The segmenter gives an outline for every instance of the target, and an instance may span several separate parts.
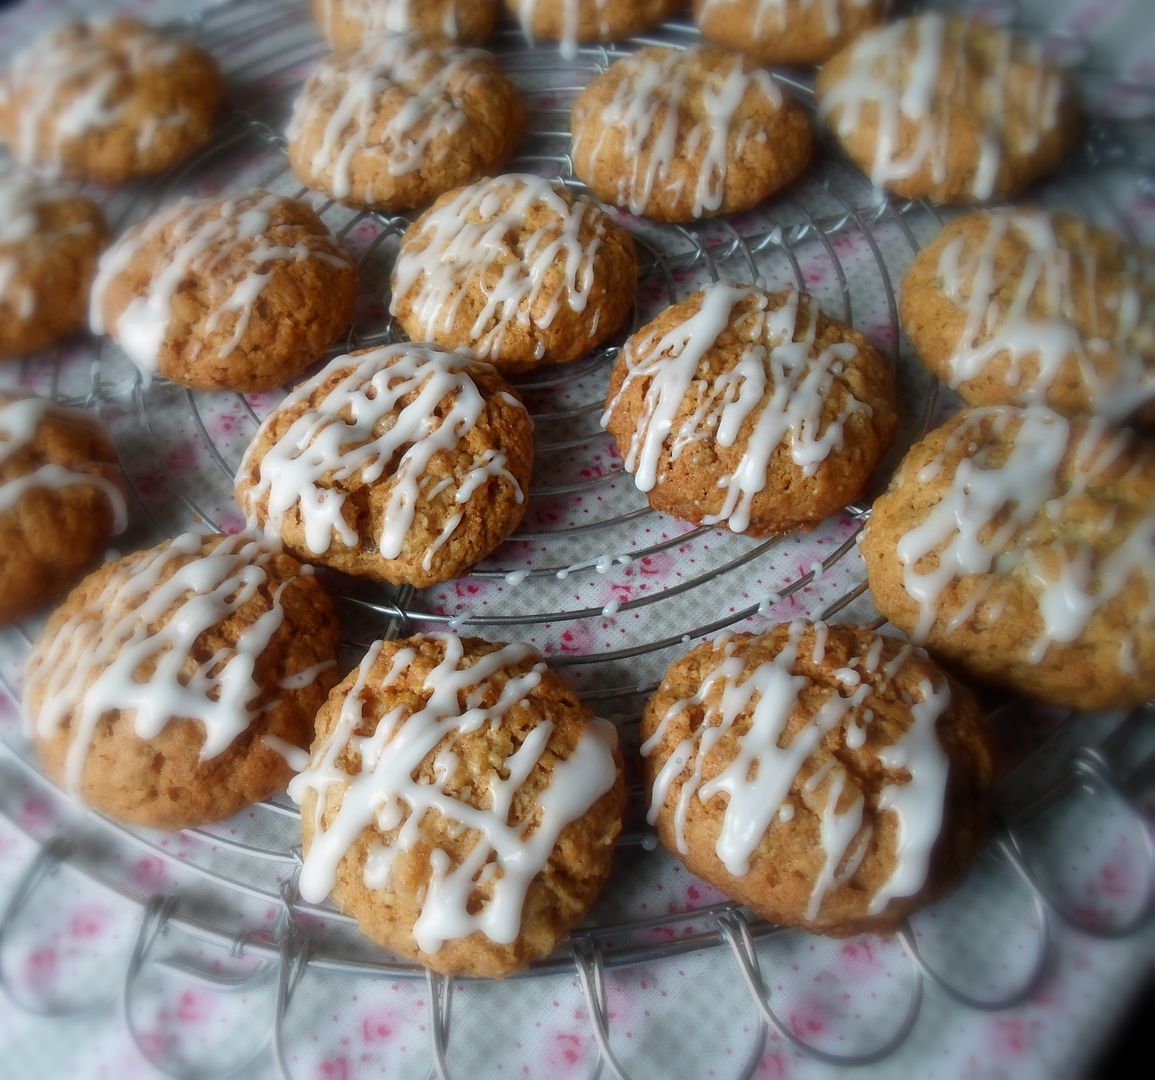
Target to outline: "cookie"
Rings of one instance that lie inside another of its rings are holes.
[[[18,53],[0,83],[0,134],[19,164],[90,181],[114,183],[162,172],[188,157],[210,138],[224,95],[224,86],[211,56],[179,37],[125,18],[79,21],[59,27]]]
[[[425,35],[466,43],[480,44],[488,40],[495,26],[497,0],[312,0],[313,15],[329,43],[336,48],[360,46],[369,38],[384,33],[401,33],[417,31]]]
[[[20,619],[45,601],[68,589],[83,570],[102,552],[110,537],[124,530],[127,520],[123,478],[114,447],[96,416],[84,410],[62,406],[45,399],[11,391],[0,391],[0,625]]]
[[[1098,414],[1118,421],[1136,413],[1149,423],[1155,416],[1155,254],[1063,213],[1003,209],[980,211],[949,223],[934,241],[918,255],[902,282],[901,322],[923,362],[970,404],[1044,404],[1067,415]]]
[[[250,523],[280,537],[288,549],[302,559],[377,580],[423,587],[460,576],[512,534],[524,515],[533,458],[532,423],[526,409],[493,368],[462,353],[447,353],[434,346],[407,343],[371,349],[338,358],[294,391],[263,422],[237,471],[237,500]]]
[[[876,501],[860,545],[876,605],[892,622],[963,671],[1053,703],[1089,709],[1139,704],[1155,695],[1155,449],[1101,419],[1069,420],[1044,407],[991,406],[965,410],[911,448],[886,493]]]
[[[751,208],[796,178],[810,161],[811,135],[806,116],[784,96],[768,73],[752,67],[738,55],[712,47],[673,48],[652,45],[617,61],[590,82],[574,103],[571,122],[573,171],[602,200],[661,221],[684,221]]]
[[[409,34],[374,37],[359,49],[338,51],[323,60],[297,97],[287,134],[290,163],[301,181],[350,206],[396,211],[422,207],[438,195],[494,171],[513,155],[523,132],[525,116],[521,96],[490,54]]]
[[[576,359],[612,338],[626,323],[632,310],[638,267],[632,237],[595,204],[552,181],[526,174],[506,174],[442,195],[404,234],[392,276],[391,313],[412,340],[433,341],[449,349],[465,348],[508,373]]]
[[[649,29],[686,6],[684,0],[505,0],[506,11],[519,20],[523,32],[532,46],[538,38],[559,41],[563,57],[571,58],[576,55],[578,43],[617,41]]]
[[[335,689],[319,713],[309,766],[290,783],[290,795],[300,804],[304,858],[298,887],[304,900],[317,904],[328,897],[377,943],[445,974],[502,977],[548,954],[588,912],[609,876],[615,839],[621,828],[625,797],[615,728],[591,715],[574,692],[551,672],[531,646],[495,644],[448,633],[373,644],[360,666]]]
[[[694,23],[704,37],[728,48],[740,51],[759,64],[808,64],[825,60],[862,32],[882,22],[886,12],[887,0],[693,0]]]
[[[101,258],[91,297],[90,321],[93,331],[110,335],[149,380],[156,373],[187,387],[253,392],[279,386],[315,362],[351,322],[356,298],[356,274],[350,257],[305,202],[256,190],[230,196],[178,200],[127,231]]]
[[[106,234],[103,218],[96,205],[79,194],[20,173],[0,174],[0,358],[25,354],[42,348],[84,326],[86,300]]]
[[[44,772],[68,792],[118,821],[172,830],[214,822],[285,788],[292,772],[285,756],[312,738],[312,718],[337,678],[335,658],[340,634],[331,602],[309,570],[268,543],[245,536],[205,536],[189,533],[107,565],[81,583],[51,618],[28,660],[24,707]]]
[[[642,716],[643,774],[651,795],[650,818],[663,842],[690,870],[771,922],[835,936],[894,929],[909,913],[946,893],[961,879],[988,834],[994,769],[982,718],[972,695],[942,672],[921,650],[864,628],[797,621],[757,634],[728,634],[700,645],[670,667]]]
[[[614,437],[626,468],[654,508],[694,523],[725,526],[733,531],[762,537],[814,525],[857,498],[895,433],[896,417],[892,379],[885,361],[860,333],[823,315],[812,297],[790,290],[771,294],[753,286],[714,285],[667,309],[628,340],[612,372],[602,424]]]
[[[1062,164],[1081,133],[1078,107],[1064,75],[1044,57],[1042,43],[958,16],[924,14],[866,32],[824,64],[816,82],[819,118],[831,128],[850,157],[866,172],[875,186],[909,198],[926,197],[949,204],[1010,198]]]

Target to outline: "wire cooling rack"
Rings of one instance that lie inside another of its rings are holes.
[[[954,1010],[1008,1010],[1032,998],[1055,958],[1055,922],[1099,938],[1126,937],[1146,926],[1155,902],[1155,859],[1140,803],[1155,778],[1151,715],[1145,710],[1073,719],[1005,701],[991,712],[1015,765],[1002,780],[998,835],[959,895],[905,925],[894,939],[835,945],[767,924],[687,878],[643,822],[645,794],[635,782],[614,883],[591,917],[557,953],[506,985],[445,979],[368,946],[344,915],[298,898],[297,810],[281,797],[221,825],[168,837],[123,827],[65,802],[40,775],[19,732],[6,730],[0,764],[21,790],[37,790],[52,810],[39,819],[6,800],[0,812],[41,846],[0,917],[0,982],[20,1007],[45,1015],[83,1013],[118,998],[128,1032],[155,1067],[177,1076],[248,1075],[272,1065],[287,1076],[304,1060],[319,1001],[385,980],[390,1000],[413,1005],[422,1034],[390,1064],[390,1074],[475,1075],[516,1071],[517,1058],[476,1056],[489,1027],[507,1028],[511,1044],[534,1023],[540,1001],[569,990],[590,1040],[584,1072],[622,1077],[656,1075],[655,1038],[703,1044],[719,1075],[752,1076],[775,1045],[829,1067],[900,1061],[913,1036]],[[324,575],[344,618],[348,667],[371,640],[441,627],[534,643],[633,744],[640,711],[665,666],[692,640],[738,624],[755,626],[800,614],[877,623],[855,547],[870,497],[807,534],[759,541],[675,522],[648,509],[597,423],[617,344],[570,365],[517,380],[535,418],[537,463],[526,521],[515,537],[463,580],[419,592]],[[895,289],[907,264],[942,223],[929,205],[879,196],[839,154],[827,146],[801,181],[754,212],[690,226],[662,226],[622,216],[638,241],[642,271],[634,327],[711,279],[808,289],[831,315],[863,329],[886,351],[898,375],[907,422],[888,464],[955,402],[912,360],[898,325]],[[231,79],[234,108],[209,149],[169,179],[130,192],[115,209],[123,224],[179,195],[258,186],[307,198],[358,258],[363,297],[354,327],[337,352],[400,338],[387,313],[387,274],[407,217],[352,211],[304,191],[287,168],[282,133],[295,92],[324,49],[303,3],[233,0],[186,20],[181,27],[211,49]],[[64,401],[98,408],[115,436],[132,496],[132,530],[120,543],[127,550],[192,527],[229,530],[240,526],[231,479],[257,424],[281,396],[194,393],[160,381],[146,386],[115,345],[91,343],[24,363],[20,382]],[[87,994],[36,993],[9,974],[14,943],[39,926],[66,878],[125,901],[127,966],[94,961]],[[531,131],[513,168],[558,177],[573,187],[567,118],[573,95],[623,51],[595,46],[565,61],[551,48],[530,49],[512,26],[502,28],[493,47],[528,99]],[[1137,181],[1111,132],[1097,124],[1076,160],[1037,198],[1125,230],[1112,187]],[[232,996],[262,1019],[192,1048],[142,1029],[150,994],[187,983]],[[667,1010],[645,976],[695,964],[719,993],[690,1017]],[[1062,852],[1083,841],[1120,856],[1134,878],[1123,899],[1086,891],[1087,860],[1074,867]],[[19,700],[19,666],[39,628],[30,622],[5,633],[0,675],[12,701]],[[830,973],[829,950],[863,949],[872,962],[857,973],[854,1008]],[[724,1054],[710,1047],[709,1027],[731,1008],[746,1018]],[[641,976],[643,1016],[623,1022],[619,976]],[[697,38],[689,22],[675,21],[631,43],[687,44]],[[783,86],[810,108],[809,77],[779,74]]]

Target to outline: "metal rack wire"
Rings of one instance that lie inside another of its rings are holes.
[[[798,613],[873,619],[854,545],[869,504],[854,505],[807,538],[761,541],[680,526],[651,511],[624,475],[596,421],[616,346],[569,366],[518,380],[538,425],[537,465],[526,526],[464,581],[486,605],[456,604],[449,587],[420,591],[329,578],[349,630],[350,656],[372,638],[443,626],[536,643],[631,740],[646,694],[685,642],[743,622]],[[437,1076],[449,1077],[454,982],[364,947],[348,917],[297,897],[297,811],[275,798],[242,821],[190,832],[179,859],[154,835],[66,809],[68,829],[48,836],[1,812],[42,846],[0,918],[0,982],[17,1004],[32,1011],[84,1011],[100,1001],[61,1008],[26,997],[4,971],[4,946],[56,871],[75,874],[141,911],[123,982],[116,991],[129,1033],[157,1068],[182,1077],[233,1074],[270,1055],[284,1076],[293,1073],[286,1038],[299,989],[310,978],[425,980],[430,1062]],[[763,922],[725,901],[654,916],[631,903],[630,882],[611,887],[611,895],[563,949],[521,976],[522,981],[576,974],[598,1055],[594,1071],[629,1076],[607,1002],[606,972],[712,950],[729,959],[757,1014],[747,1057],[734,1075],[751,1076],[770,1037],[830,1065],[869,1065],[895,1052],[917,1026],[928,985],[968,1009],[1006,1009],[1029,998],[1051,957],[1051,924],[1057,919],[1096,937],[1132,934],[1155,910],[1155,854],[1135,800],[1155,770],[1147,713],[1138,711],[1078,730],[1066,723],[1002,782],[1002,822],[987,859],[1010,873],[1000,889],[1020,892],[1037,943],[1031,962],[994,993],[981,978],[960,981],[927,928],[909,922],[898,934],[895,987],[886,1025],[864,1024],[838,1048],[806,1037],[783,1018],[767,974],[766,948],[798,935]],[[940,222],[927,205],[882,197],[830,148],[793,189],[752,213],[686,227],[631,221],[643,263],[635,325],[711,279],[806,287],[835,318],[872,327],[907,389],[908,424],[892,460],[950,404],[902,347],[895,292],[902,271]],[[193,393],[158,381],[146,387],[116,347],[101,342],[96,359],[62,353],[47,369],[24,368],[25,381],[56,397],[100,408],[116,438],[133,498],[135,526],[124,545],[152,542],[193,525],[223,530],[236,522],[231,479],[248,440],[275,397]],[[231,187],[260,186],[304,197],[285,160],[282,130],[294,92],[323,49],[303,3],[234,0],[186,20],[184,28],[212,50],[230,77],[236,107],[207,151],[166,181],[133,191],[121,211],[133,219],[177,194],[216,185],[225,170]],[[134,1019],[138,989],[150,972],[162,969],[173,977],[271,997],[269,1034],[241,1061],[206,1070],[165,1059],[141,1040]],[[1087,797],[1120,806],[1136,836],[1144,884],[1138,904],[1114,918],[1078,910],[1042,861],[1030,835],[1073,799]],[[494,48],[530,102],[531,130],[515,168],[542,171],[578,188],[569,157],[568,103],[579,88],[622,53],[610,47],[583,48],[572,62],[526,46],[513,28],[500,31]],[[386,271],[407,218],[352,210],[312,197],[324,221],[357,253],[367,301],[341,351],[401,336],[370,294],[384,296]],[[1087,166],[1103,167],[1114,144],[1102,137],[1042,197],[1100,219],[1115,212]],[[149,896],[119,873],[109,845],[179,863],[182,889]],[[23,783],[52,792],[19,738],[0,740],[0,762]],[[161,945],[179,937],[200,943],[241,964],[225,975]],[[160,483],[157,466],[192,442],[203,450],[179,489]],[[567,637],[584,624],[621,622],[620,644],[568,648]],[[634,822],[618,843],[631,859],[661,864],[652,831]],[[621,576],[675,553],[685,570],[656,572],[644,587],[614,592]],[[634,43],[688,44],[694,31],[677,21]],[[0,663],[0,677],[14,701],[20,696],[14,665]],[[19,660],[36,632],[27,625],[10,634]],[[808,104],[808,80],[782,74],[787,89]],[[276,916],[266,930],[252,912]]]

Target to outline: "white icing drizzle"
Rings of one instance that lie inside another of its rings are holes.
[[[408,299],[423,338],[432,339],[453,329],[463,302],[480,280],[485,282],[485,299],[470,327],[472,352],[483,358],[499,357],[511,326],[548,328],[564,305],[577,313],[585,310],[594,281],[595,258],[610,221],[588,198],[568,198],[550,180],[528,174],[506,174],[469,185],[427,213],[406,234],[393,274],[392,314],[397,315],[399,300]],[[548,222],[523,236],[529,213],[548,216]],[[583,243],[580,232],[584,223],[592,227],[592,238]],[[544,354],[544,341],[536,347],[539,360]],[[489,282],[497,269],[497,281]]]
[[[65,25],[20,52],[12,62],[0,92],[5,103],[16,93],[23,94],[12,151],[20,162],[51,168],[61,166],[67,142],[127,121],[126,107],[133,99],[124,93],[124,71],[133,82],[141,81],[151,72],[162,71],[175,63],[184,45],[142,25],[112,46],[103,39],[117,24],[93,18]],[[162,125],[181,122],[176,113],[168,117],[157,117],[139,131],[136,141],[146,149]]]
[[[127,509],[124,495],[117,485],[99,475],[64,467],[55,463],[42,463],[29,473],[0,482],[0,514],[13,507],[27,491],[42,488],[59,490],[76,485],[93,487],[102,492],[108,501],[112,512],[114,535],[123,532],[127,524]],[[6,401],[0,398],[0,469],[18,453],[32,445],[41,422],[52,417],[94,427],[98,426],[94,418],[82,410],[67,408],[39,397],[18,397]]]
[[[621,151],[629,170],[620,175],[615,203],[643,215],[656,189],[679,195],[683,182],[669,175],[677,162],[687,160],[704,147],[704,153],[693,187],[692,215],[696,218],[719,209],[725,193],[728,142],[732,133],[740,140],[756,137],[750,120],[735,128],[734,115],[748,95],[759,94],[776,109],[783,106],[783,95],[766,70],[747,68],[738,56],[729,57],[729,70],[710,72],[704,82],[688,78],[697,58],[707,51],[698,46],[685,49],[653,47],[617,61],[598,79],[617,82],[612,98],[600,107],[598,124],[583,124],[584,117],[575,116],[574,156],[580,158],[590,142],[589,170],[596,170],[608,134],[620,131],[624,141]],[[692,106],[686,98],[700,94],[700,107]]]
[[[851,342],[833,343],[816,354],[814,341],[819,309],[815,302],[808,303],[808,322],[799,324],[800,293],[790,291],[784,303],[771,310],[768,295],[756,288],[716,284],[705,289],[697,311],[660,338],[656,332],[628,341],[624,354],[628,373],[600,419],[604,428],[633,381],[647,380],[644,403],[623,461],[641,491],[650,491],[660,480],[659,470],[664,452],[674,460],[696,441],[714,441],[724,447],[733,446],[748,419],[753,422],[744,454],[735,472],[721,481],[725,494],[720,511],[702,518],[704,524],[726,524],[734,533],[747,530],[754,497],[765,488],[770,459],[780,444],[789,446],[791,458],[807,477],[813,475],[833,450],[842,446],[845,423],[854,412],[870,412],[870,406],[848,394],[840,412],[823,424],[823,409],[834,380],[859,351]],[[702,389],[704,359],[727,328],[741,333],[746,345],[738,362],[721,372]],[[676,415],[690,389],[702,390],[698,407],[675,428]],[[755,301],[736,321],[734,309],[749,300]]]
[[[485,399],[467,370],[478,363],[469,354],[445,352],[435,346],[404,343],[378,348],[357,356],[342,356],[292,391],[280,408],[289,411],[306,401],[340,369],[342,376],[317,404],[305,409],[260,459],[257,482],[242,495],[242,511],[254,527],[259,503],[267,496],[268,530],[278,532],[289,509],[299,508],[308,550],[319,556],[327,552],[334,540],[350,548],[361,544],[357,530],[345,517],[346,495],[335,485],[354,478],[362,485],[388,481],[392,486],[376,544],[383,558],[399,557],[420,507],[453,486],[456,509],[422,557],[425,570],[430,571],[433,557],[459,527],[472,496],[492,479],[509,483],[519,504],[525,498],[518,481],[507,468],[506,452],[490,449],[477,456],[463,473],[434,482],[428,465],[439,452],[453,452],[485,412]],[[252,469],[250,459],[279,413],[274,412],[265,420],[238,472],[242,477]]]
[[[420,9],[428,4],[429,0],[320,0],[317,9],[318,20],[324,33],[331,39],[335,23],[341,19],[356,21],[363,36],[382,33],[400,34],[423,28],[418,20]],[[458,37],[458,9],[466,0],[451,0],[446,3],[438,26],[442,34],[452,41]]]
[[[967,449],[941,499],[927,510],[922,522],[898,538],[896,553],[902,565],[904,588],[920,607],[913,638],[924,641],[935,624],[940,596],[952,582],[977,575],[976,593],[947,629],[957,628],[979,607],[997,575],[1022,565],[1034,587],[1043,628],[1027,654],[1032,663],[1041,661],[1052,643],[1073,643],[1101,607],[1121,594],[1137,574],[1147,589],[1147,620],[1155,616],[1155,508],[1139,519],[1116,548],[1095,554],[1089,544],[1075,539],[1088,526],[1063,526],[1078,516],[1077,503],[1124,451],[1131,435],[1114,431],[1099,417],[1078,425],[1041,406],[1020,409],[1008,406],[968,410],[957,422],[941,455],[930,462],[912,479],[923,483],[941,474],[945,456]],[[992,458],[993,437],[1011,442],[1002,461]],[[1114,524],[1109,515],[1090,524],[1095,531],[1106,532]],[[1074,481],[1061,480],[1060,470],[1067,456]],[[982,434],[989,423],[991,435]]]
[[[234,645],[224,646],[189,672],[190,650],[201,633],[221,624],[268,585],[266,566],[280,549],[245,534],[223,538],[206,556],[201,554],[203,536],[186,532],[164,546],[132,556],[124,571],[110,576],[101,591],[38,646],[30,661],[29,676],[40,681],[44,689],[40,710],[28,720],[40,738],[52,738],[71,713],[65,769],[66,787],[78,793],[93,735],[101,717],[113,710],[132,713],[134,733],[142,740],[154,739],[176,718],[195,720],[205,729],[199,760],[209,760],[224,752],[257,717],[257,702],[263,690],[254,679],[255,664],[285,619],[280,595],[289,581],[274,589],[271,606],[240,633]]]
[[[809,677],[796,671],[799,646],[811,624],[795,619],[781,652],[773,659],[753,667],[735,639],[725,636],[714,641],[715,663],[694,695],[670,706],[640,750],[649,757],[664,740],[672,724],[688,709],[702,710],[702,721],[674,750],[659,771],[652,788],[649,821],[653,824],[672,787],[678,783],[673,832],[679,852],[686,853],[685,822],[694,798],[705,804],[719,794],[727,801],[715,849],[726,870],[739,878],[749,873],[752,856],[775,819],[786,824],[796,816],[800,796],[826,792],[818,823],[824,863],[813,886],[806,918],[817,919],[826,895],[853,877],[867,851],[873,828],[864,824],[865,798],[853,779],[835,757],[807,772],[811,757],[827,735],[845,725],[848,731],[868,726],[866,702],[873,692],[866,680],[845,697],[832,689],[807,723],[782,747],[781,740],[798,707],[801,691],[818,689]],[[878,750],[879,761],[891,771],[905,771],[910,778],[886,785],[879,796],[877,809],[895,814],[899,836],[893,873],[870,901],[870,914],[880,913],[892,898],[915,894],[925,882],[929,860],[940,829],[947,778],[947,759],[937,738],[936,722],[950,704],[949,684],[923,681],[919,699],[911,704],[912,725],[897,742]],[[706,781],[706,767],[716,768],[717,745],[731,734],[738,745],[733,758]],[[855,657],[850,665],[868,671],[863,658]],[[750,729],[743,735],[733,735],[740,721]]]
[[[233,334],[217,354],[222,358],[229,356],[241,341],[250,321],[253,308],[278,264],[315,260],[335,266],[351,266],[351,261],[338,242],[327,234],[305,234],[290,245],[277,242],[270,234],[277,228],[271,213],[286,199],[268,192],[255,191],[227,198],[181,199],[130,229],[102,255],[91,295],[89,319],[93,333],[110,333],[148,379],[157,371],[160,351],[169,331],[173,316],[173,301],[183,284],[191,280],[208,285],[215,306],[204,323],[206,332],[213,332],[225,314],[236,314]],[[103,312],[107,291],[143,249],[165,232],[169,233],[164,262],[155,268],[145,290],[133,298],[108,326]]]
[[[1101,278],[1093,249],[1067,246],[1057,235],[1054,220],[1046,213],[1001,209],[966,218],[986,223],[981,239],[968,245],[962,235],[943,246],[937,268],[945,296],[965,312],[966,323],[949,361],[951,387],[979,376],[995,357],[1008,353],[1007,392],[1016,404],[1045,403],[1047,394],[1064,367],[1073,362],[1088,393],[1091,411],[1118,421],[1155,396],[1155,309],[1143,306],[1140,284],[1155,294],[1155,261],[1132,251],[1124,253],[1124,271],[1118,288],[1100,297],[1095,285]],[[1086,329],[1079,326],[1080,307],[1072,286],[1072,265],[1077,263],[1091,302]],[[1017,256],[999,267],[995,258],[1006,240],[1013,239]],[[1025,362],[1032,359],[1039,369],[1030,385],[1023,384]],[[1108,336],[1099,314],[1114,313],[1114,333]],[[1109,353],[1118,369],[1112,374],[1106,367],[1103,354]]]
[[[1062,89],[1061,76],[1045,63],[1041,43],[999,32],[997,60],[988,65],[972,102],[955,101],[939,87],[939,74],[945,67],[957,72],[977,67],[979,53],[967,40],[972,32],[963,20],[931,12],[869,31],[850,44],[850,64],[842,78],[822,90],[818,106],[819,118],[827,123],[836,111],[835,130],[843,139],[863,123],[863,107],[875,106],[877,133],[870,179],[878,189],[892,181],[909,179],[929,165],[933,182],[944,183],[952,137],[951,111],[980,110],[985,124],[971,195],[980,200],[992,197],[1000,169],[1007,135],[1005,99],[1012,80],[1026,97],[1017,113],[1029,125],[1015,151],[1029,155],[1043,134],[1056,126]],[[904,145],[900,133],[902,121],[917,121],[915,137]],[[1038,65],[1038,77],[1028,85],[1024,65]]]
[[[616,782],[616,730],[606,721],[592,720],[569,757],[554,762],[549,784],[541,793],[530,825],[511,825],[508,818],[514,796],[539,765],[554,727],[545,720],[496,769],[488,787],[489,807],[484,809],[446,793],[445,786],[456,768],[455,739],[464,734],[499,725],[536,689],[546,668],[532,648],[519,644],[507,645],[464,666],[462,640],[451,634],[429,635],[443,644],[444,656],[424,680],[421,704],[397,705],[379,719],[371,735],[354,734],[366,724],[364,695],[383,643],[375,643],[364,658],[332,731],[314,749],[309,767],[290,783],[289,794],[300,804],[310,790],[316,794],[314,834],[299,880],[300,894],[309,902],[321,902],[334,888],[339,863],[366,827],[397,834],[374,846],[364,872],[368,888],[381,888],[388,880],[389,867],[398,852],[410,852],[421,838],[422,819],[431,811],[479,836],[459,866],[439,847],[430,852],[431,874],[413,932],[420,949],[435,954],[445,942],[480,932],[497,944],[509,944],[518,936],[526,890],[546,865],[563,828],[586,813]],[[528,671],[509,677],[494,705],[481,708],[481,688],[502,670],[529,664]],[[414,648],[399,649],[385,678],[371,687],[375,695],[391,686],[416,657]],[[338,759],[348,746],[360,759],[359,771],[350,775]],[[339,793],[339,808],[327,826],[322,820],[331,791]],[[434,780],[414,779],[417,769],[434,753]],[[477,888],[487,884],[492,892],[474,913],[469,910]]]
[[[610,0],[550,0],[561,7],[561,31],[558,36],[559,50],[564,59],[573,59],[577,54],[581,14],[583,9],[592,9],[598,18],[600,36],[604,37],[608,36],[608,28],[602,15]],[[518,0],[518,16],[522,30],[531,47],[536,44],[533,26],[538,0]]]
[[[479,75],[461,79],[461,72],[489,55],[480,50],[433,44],[417,34],[375,37],[354,52],[337,52],[322,62],[295,101],[287,136],[291,141],[320,124],[324,135],[308,163],[314,175],[328,174],[332,194],[340,200],[352,194],[352,170],[355,163],[368,155],[383,165],[390,176],[401,176],[424,168],[433,140],[457,133],[469,120],[465,105]],[[406,94],[405,104],[383,126],[378,122],[382,100],[399,92]],[[441,149],[442,155],[454,152],[451,142]],[[357,194],[372,203],[373,191]]]
[[[700,26],[711,11],[732,7],[754,8],[754,18],[751,31],[752,40],[757,43],[769,36],[789,29],[793,9],[809,10],[816,6],[820,8],[827,37],[836,38],[842,31],[842,9],[851,4],[861,8],[866,6],[873,0],[705,0],[697,19]]]

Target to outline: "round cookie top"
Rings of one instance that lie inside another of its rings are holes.
[[[592,202],[545,178],[526,174],[506,174],[446,193],[412,224],[403,237],[393,273],[391,312],[411,339],[434,341],[447,348],[466,348],[508,373],[576,359],[611,338],[625,325],[633,305],[638,267],[632,237]]]
[[[356,274],[350,257],[306,203],[267,192],[257,190],[229,196],[178,200],[128,230],[101,258],[91,297],[90,321],[93,332],[110,334],[149,380],[156,372],[187,387],[251,392],[277,387],[315,362],[350,323],[356,298]]]
[[[630,338],[613,368],[602,425],[613,434],[627,470],[655,508],[687,520],[762,537],[815,524],[857,498],[896,431],[893,382],[884,360],[860,333],[823,315],[812,298],[792,290],[770,294],[754,286],[714,285],[671,307]]]
[[[864,33],[825,64],[817,77],[818,114],[876,186],[910,198],[927,197],[943,202],[970,202],[1012,197],[1063,162],[1079,134],[1078,108],[1062,73],[1044,58],[1042,43],[960,17],[926,13]]]
[[[466,43],[483,43],[491,36],[495,24],[497,0],[311,0],[314,17],[330,44],[335,47],[359,46],[369,37],[383,33],[405,33],[411,31]]]
[[[1155,416],[1155,253],[1126,243],[1113,233],[1090,226],[1068,214],[1015,209],[980,211],[951,222],[917,257],[904,278],[901,303],[902,322],[923,362],[972,405],[1043,403],[1065,414],[1100,414],[1117,421],[1137,412],[1146,420]]]
[[[656,822],[663,842],[696,873],[770,921],[835,935],[891,929],[911,911],[947,891],[963,874],[984,839],[990,810],[993,767],[981,717],[972,695],[948,678],[922,651],[866,629],[797,621],[758,634],[727,635],[700,645],[670,667],[642,719],[644,774],[651,791],[650,822]]]
[[[445,974],[502,977],[549,953],[590,908],[609,875],[614,840],[620,830],[625,799],[615,728],[594,717],[530,646],[436,634],[373,644],[361,664],[333,692],[319,713],[309,766],[292,781],[289,794],[301,805],[304,856],[299,892],[310,903],[331,897],[374,941]]]
[[[539,37],[559,42],[562,57],[571,58],[576,55],[578,43],[615,41],[647,30],[684,7],[685,0],[504,0],[507,11],[518,19],[524,34],[532,46]]]
[[[87,296],[107,231],[97,205],[77,193],[22,173],[4,173],[0,175],[0,358],[39,350],[84,325]]]
[[[738,55],[712,47],[672,48],[652,45],[617,61],[590,82],[574,103],[572,118],[574,172],[599,198],[639,214],[665,221],[683,221],[750,208],[794,179],[806,167],[811,151],[810,127],[802,111],[787,101],[768,73],[752,67]]]
[[[92,413],[14,391],[0,391],[0,624],[13,621],[31,612],[43,601],[62,592],[102,550],[110,537],[124,530],[127,520],[123,479],[115,449],[99,420]]]
[[[66,24],[31,44],[16,57],[0,82],[0,133],[19,163],[95,182],[114,183],[163,171],[185,158],[209,139],[224,93],[223,83],[211,57],[193,44],[167,33],[127,19],[92,20]]]
[[[322,61],[297,97],[288,131],[290,162],[299,178],[348,205],[397,211],[424,205],[441,193],[490,172],[512,157],[524,129],[524,108],[521,97],[491,54],[409,34],[373,37],[358,49],[337,51]]]
[[[454,578],[485,557],[514,531],[524,514],[533,458],[532,423],[524,406],[492,367],[464,353],[447,353],[434,346],[403,343],[339,357],[295,390],[262,423],[236,475],[237,499],[249,522],[281,537],[288,549],[303,559],[361,576],[422,587]]]
[[[291,773],[285,756],[312,737],[312,717],[335,680],[339,630],[331,603],[309,570],[268,543],[245,536],[206,536],[189,533],[104,566],[79,585],[51,618],[28,660],[24,710],[45,772],[69,792],[118,820],[172,830],[219,820],[284,788]]]
[[[964,410],[911,448],[886,491],[875,503],[861,543],[875,603],[890,620],[939,654],[972,673],[1057,704],[1094,708],[1137,704],[1155,695],[1155,449],[1101,419],[1069,420],[1044,407],[995,406]]]
[[[882,22],[886,14],[887,0],[693,0],[693,21],[704,37],[719,44],[742,52],[761,64],[807,64],[824,60],[863,31]]]

